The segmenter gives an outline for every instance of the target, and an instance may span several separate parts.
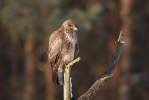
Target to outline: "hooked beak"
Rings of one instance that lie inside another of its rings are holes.
[[[74,26],[74,31],[78,31],[79,30],[75,27]]]

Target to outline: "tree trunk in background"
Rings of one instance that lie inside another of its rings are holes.
[[[107,43],[108,49],[107,47],[108,51],[108,56],[109,62],[110,62],[112,55],[114,51],[116,45],[115,43],[117,40],[118,36],[120,32],[120,26],[121,22],[119,14],[119,0],[108,0],[109,11],[110,17],[109,15],[110,23],[110,32],[108,36]],[[113,71],[114,76],[109,82],[109,87],[108,85],[107,93],[108,94],[105,94],[109,96],[106,96],[106,100],[117,100],[118,87],[119,69],[119,65],[115,65],[117,66],[114,71],[114,73]]]
[[[121,0],[121,12],[120,12],[123,24],[122,22],[122,29],[124,37],[124,42],[125,42],[122,54],[122,56],[121,69],[120,69],[121,71],[119,89],[119,100],[130,100],[129,91],[130,91],[130,87],[128,81],[130,73],[129,72],[130,68],[131,64],[130,66],[131,61],[130,57],[131,47],[131,37],[130,33],[131,25],[130,26],[131,22],[130,12],[131,6],[131,2],[133,1],[129,0]]]
[[[52,75],[50,66],[49,66],[46,64],[45,63],[44,70],[45,77],[46,85],[46,100],[55,100],[55,92],[54,89],[55,91],[54,85],[52,81],[52,79],[51,75]]]
[[[24,90],[25,88],[24,95],[24,100],[33,100],[33,98],[35,94],[35,59],[33,55],[33,37],[31,36],[32,37],[28,37],[27,41],[26,39],[24,50],[25,52],[24,56],[25,56],[24,60],[25,58],[25,70],[24,68],[25,72],[25,77]]]
[[[133,59],[131,63],[132,68],[131,69],[131,73],[133,73],[131,76],[130,80],[131,88],[131,100],[137,100],[135,99],[142,100],[149,100],[149,52],[148,54],[149,50],[149,0],[136,0],[138,1],[133,0],[132,11],[133,15],[136,15],[133,17],[132,34],[132,41],[133,45],[132,50],[132,59]]]
[[[18,96],[17,93],[18,95],[18,88],[20,84],[20,82],[18,80],[19,76],[18,78],[19,75],[18,70],[18,58],[17,45],[19,44],[15,43],[17,42],[11,41],[12,48],[11,46],[12,49],[11,54],[11,72],[10,83],[13,90],[13,94],[12,92],[13,95],[11,96],[12,100],[16,100],[17,98],[17,100],[22,99],[21,96],[22,95]]]

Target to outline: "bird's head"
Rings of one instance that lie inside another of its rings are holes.
[[[63,30],[67,32],[68,33],[72,33],[76,31],[77,31],[77,24],[72,20],[66,20],[62,25]]]

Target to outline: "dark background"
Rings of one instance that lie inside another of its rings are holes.
[[[51,33],[60,27],[63,22],[68,19],[71,19],[77,22],[79,31],[77,33],[80,46],[80,53],[81,61],[74,65],[71,73],[73,85],[73,98],[74,100],[83,94],[103,73],[106,69],[109,63],[115,47],[115,43],[121,30],[123,31],[124,39],[125,42],[122,54],[114,73],[114,77],[110,79],[104,88],[97,95],[93,100],[149,100],[149,26],[149,0],[1,0],[0,3],[0,100],[63,100],[63,91],[61,86],[54,85],[51,80],[51,72],[50,68],[47,64],[48,39]]]

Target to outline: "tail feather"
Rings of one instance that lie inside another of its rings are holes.
[[[52,72],[52,79],[53,83],[59,85],[63,85],[64,83],[64,74],[62,69],[61,68],[59,69],[55,69],[55,67],[53,67]]]
[[[63,72],[59,72],[58,70],[58,81],[60,85],[63,85],[64,83],[64,76]]]
[[[52,80],[54,84],[59,84],[58,80],[58,76],[57,71],[53,70],[52,71]]]

